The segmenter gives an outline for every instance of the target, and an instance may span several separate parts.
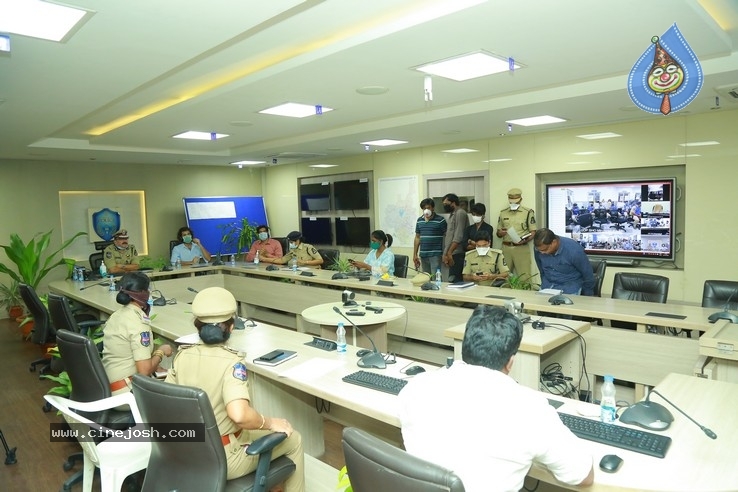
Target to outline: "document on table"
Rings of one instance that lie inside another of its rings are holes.
[[[313,358],[293,367],[286,371],[282,372],[279,376],[289,378],[295,380],[299,380],[308,381],[322,377],[344,365],[344,361],[338,360],[331,360],[319,358]]]

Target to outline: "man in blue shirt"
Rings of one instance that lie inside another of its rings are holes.
[[[544,228],[536,230],[534,237],[535,259],[541,277],[541,289],[553,288],[562,290],[563,294],[570,294],[592,296],[595,282],[592,268],[582,246],[572,239],[558,236],[549,229]]]
[[[433,199],[429,198],[425,198],[420,202],[420,207],[423,211],[423,215],[417,219],[415,233],[413,261],[416,269],[420,269],[422,264],[422,271],[429,273],[432,277],[437,270],[442,267],[442,259],[444,252],[444,238],[447,228],[447,222],[443,217],[435,213],[434,208],[435,204]]]

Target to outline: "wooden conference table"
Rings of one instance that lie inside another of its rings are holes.
[[[323,453],[323,417],[345,424],[356,426],[401,446],[396,396],[344,383],[342,377],[357,370],[355,349],[343,355],[303,345],[313,339],[309,334],[295,332],[258,322],[255,327],[235,331],[228,344],[243,351],[251,385],[253,405],[261,412],[289,419],[302,434],[306,453],[317,458]],[[733,409],[738,407],[738,385],[680,375],[669,375],[655,387],[691,416],[717,433],[718,440],[710,440],[691,422],[673,409],[675,421],[665,433],[674,439],[665,459],[659,459],[587,441],[583,443],[591,452],[596,464],[604,454],[617,454],[625,460],[618,473],[608,474],[595,469],[595,484],[585,490],[600,491],[627,490],[735,490],[738,479],[738,468],[734,467],[735,446],[733,437],[738,434],[738,420],[733,417]],[[156,333],[175,339],[195,333],[185,296],[181,297],[176,305],[155,306],[152,327]],[[117,308],[113,294],[101,289],[77,290],[91,305],[110,313]],[[254,364],[252,359],[277,348],[297,351],[298,356],[275,367]],[[384,370],[371,370],[402,378],[401,369],[413,362],[398,358],[398,362]],[[551,484],[557,483],[545,469],[534,466],[529,475]],[[565,403],[559,411],[575,413],[588,403],[563,399]],[[209,283],[218,281],[218,276],[197,277],[197,282]],[[429,370],[442,370],[429,365],[424,366]]]

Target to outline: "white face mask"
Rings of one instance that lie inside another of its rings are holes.
[[[509,202],[509,204],[510,210],[516,211],[520,206],[520,203],[518,202]]]
[[[481,222],[483,217],[481,216],[472,215],[472,220],[474,224],[477,224]]]
[[[432,211],[429,209],[424,209],[423,214],[426,217],[430,217],[432,215]]]
[[[477,247],[476,250],[479,256],[484,256],[488,253],[490,248],[488,247]]]

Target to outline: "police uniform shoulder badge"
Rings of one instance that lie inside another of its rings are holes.
[[[234,378],[243,381],[247,381],[247,371],[246,366],[241,362],[237,362],[239,363],[234,364],[232,374]]]
[[[149,347],[151,342],[151,334],[149,331],[145,331],[140,333],[140,341],[141,345],[145,347]]]

